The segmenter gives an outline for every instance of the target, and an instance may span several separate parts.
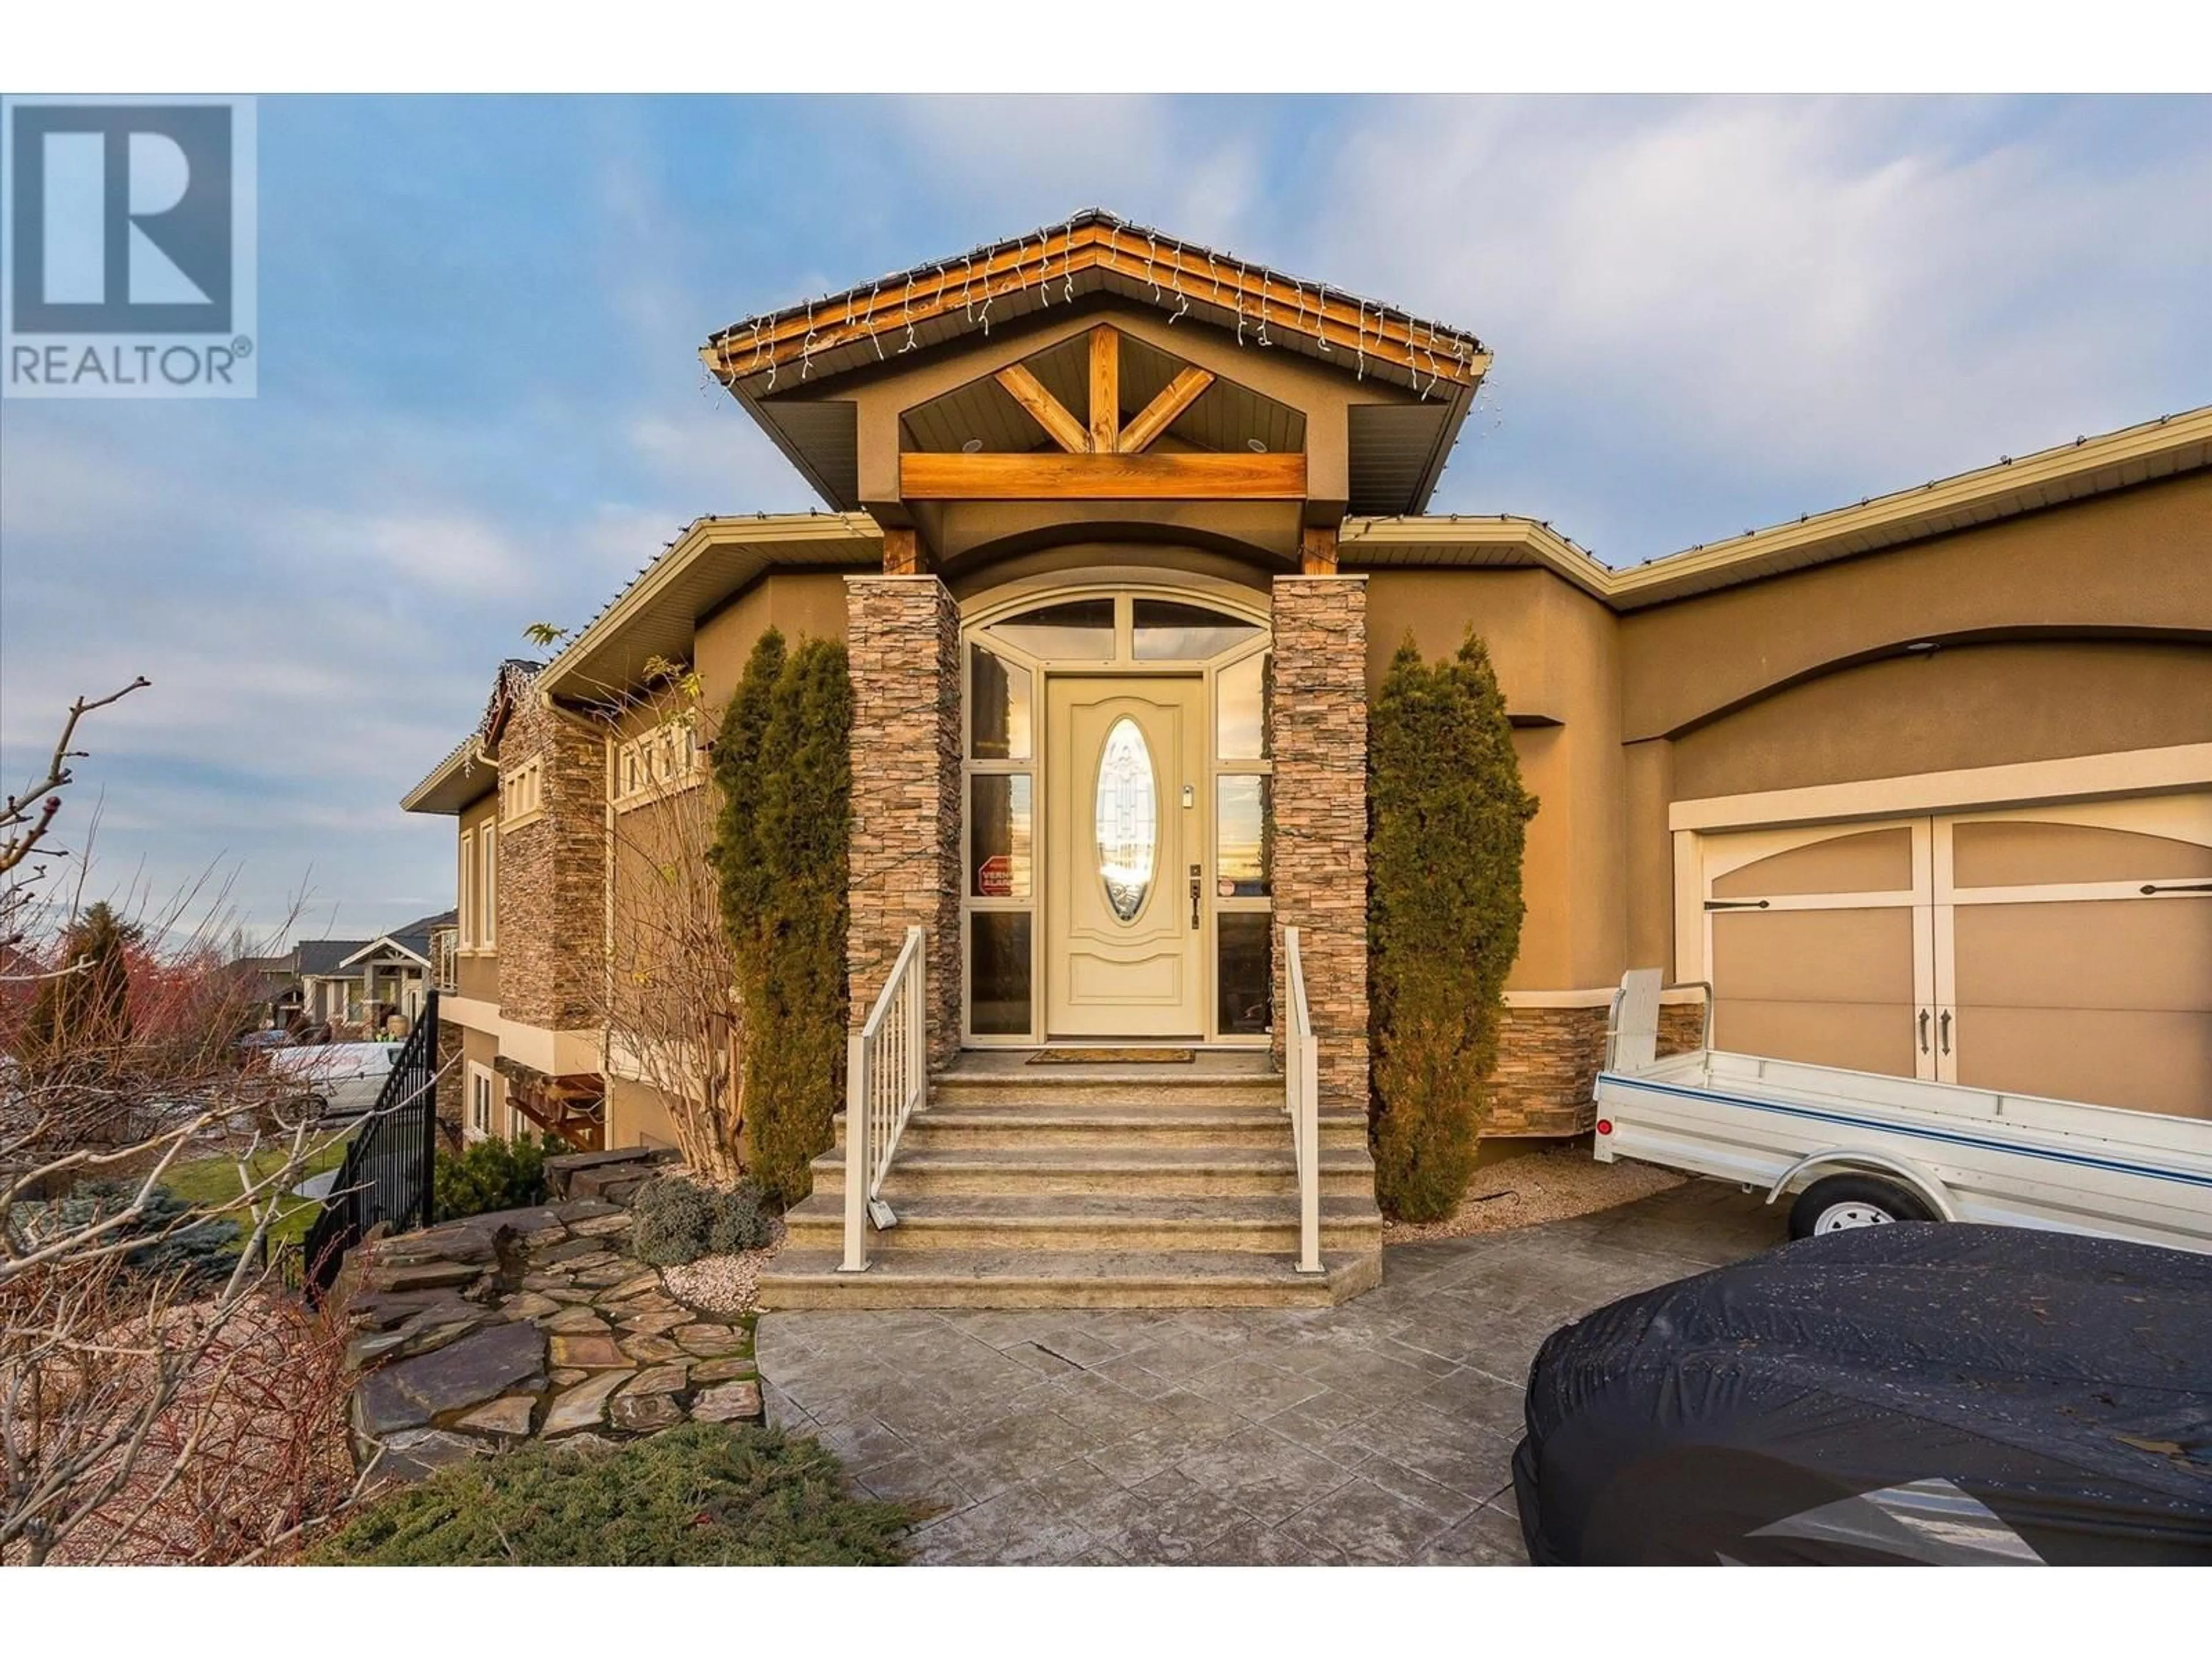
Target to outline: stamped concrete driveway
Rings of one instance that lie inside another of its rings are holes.
[[[1757,1253],[1783,1240],[1783,1217],[1729,1186],[1696,1182],[1633,1205],[1518,1231],[1389,1249],[1382,1287],[1338,1308],[1310,1310],[769,1314],[758,1327],[758,1355],[771,1421],[822,1437],[872,1493],[941,1508],[914,1536],[917,1559],[933,1564],[1492,1564],[1524,1560],[1508,1462],[1522,1424],[1522,1388],[1536,1346],[1552,1329],[1622,1295]]]

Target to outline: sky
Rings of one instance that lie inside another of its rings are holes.
[[[42,759],[67,700],[146,675],[154,684],[89,725],[64,844],[100,811],[91,893],[173,895],[215,872],[246,922],[306,936],[362,936],[453,902],[451,821],[402,814],[397,800],[475,725],[500,658],[526,653],[526,626],[586,621],[694,516],[822,506],[732,402],[703,381],[696,347],[736,319],[1057,221],[1088,205],[1475,332],[1496,357],[1431,509],[1533,515],[1618,566],[2212,400],[2212,99],[263,99],[259,107],[259,397],[251,401],[0,402],[0,777],[19,788]]]

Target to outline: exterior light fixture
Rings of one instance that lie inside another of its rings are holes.
[[[1255,453],[1266,453],[1267,447],[1264,441],[1255,436],[1245,441],[1248,449]]]
[[[978,453],[983,447],[982,441],[978,438],[970,438],[961,444],[961,453],[967,454]]]
[[[1922,640],[1910,642],[1904,647],[1906,653],[1913,654],[1926,655],[1931,654],[1939,649],[1937,643],[1932,641]]]

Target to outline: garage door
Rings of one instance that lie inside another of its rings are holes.
[[[1716,988],[1715,1042],[1726,1049],[2187,1115],[2212,1116],[2212,793],[1722,834],[1700,838],[1705,957]]]

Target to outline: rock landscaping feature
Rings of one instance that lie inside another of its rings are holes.
[[[685,1421],[757,1423],[763,1415],[750,1316],[716,1313],[672,1295],[659,1272],[628,1256],[631,1216],[606,1197],[588,1194],[544,1206],[471,1217],[416,1233],[366,1242],[349,1264],[350,1362],[364,1370],[354,1393],[351,1419],[356,1455],[365,1462],[382,1449],[381,1471],[410,1480],[447,1464],[506,1449],[525,1440],[590,1436],[614,1441],[653,1433]],[[599,1154],[577,1175],[574,1185],[633,1192],[645,1176],[634,1154],[625,1173],[617,1154]]]

